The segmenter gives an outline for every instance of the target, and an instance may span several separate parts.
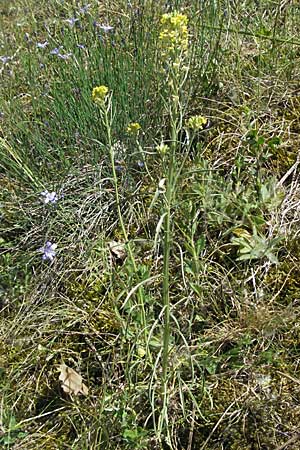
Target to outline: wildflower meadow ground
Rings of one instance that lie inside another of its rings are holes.
[[[175,450],[294,450],[300,449],[300,341],[299,324],[300,210],[299,155],[300,111],[300,5],[298,1],[164,0],[60,1],[0,1],[0,388],[0,448],[20,450],[124,450],[128,449]]]

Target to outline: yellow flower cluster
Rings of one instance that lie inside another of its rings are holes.
[[[102,86],[95,87],[92,92],[92,99],[96,104],[103,105],[109,90],[107,86],[101,85]]]
[[[136,122],[134,123],[130,123],[127,128],[127,133],[133,135],[137,135],[141,128],[140,124]]]
[[[195,131],[198,131],[203,130],[208,123],[208,119],[206,117],[199,115],[195,116],[193,116],[189,118],[186,122],[186,126],[191,129]]]
[[[160,144],[156,147],[156,151],[160,154],[162,155],[166,155],[169,151],[170,149],[168,145],[162,143]]]
[[[162,30],[159,36],[163,56],[171,56],[177,53],[185,52],[188,47],[188,19],[186,15],[179,13],[175,11],[175,12],[164,14],[161,19]]]

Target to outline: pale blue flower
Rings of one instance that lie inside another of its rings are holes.
[[[46,42],[41,43],[43,42],[38,42],[36,45],[37,48],[39,48],[43,49],[47,47],[48,45],[48,41],[44,41]]]
[[[57,248],[57,244],[53,243],[53,244],[49,241],[47,241],[44,246],[37,250],[43,253],[42,258],[44,260],[48,260],[53,261],[53,260],[56,255],[55,249]]]
[[[54,48],[50,53],[50,54],[58,56],[60,58],[65,60],[70,58],[72,55],[72,53],[69,53],[63,54],[60,52],[63,47],[64,46],[59,46],[61,47]]]
[[[63,47],[61,45],[58,49],[58,47],[53,49],[50,53],[50,54],[54,55],[58,55],[60,53],[60,49]]]
[[[100,30],[101,29],[106,33],[107,33],[113,30],[115,28],[109,25],[99,25]]]
[[[3,64],[5,64],[12,59],[10,58],[12,57],[5,56],[1,56],[0,59],[1,60]]]
[[[90,8],[91,4],[88,4],[84,6],[79,9],[79,11],[81,14],[85,14],[88,10]]]
[[[79,19],[77,18],[69,18],[71,19],[66,19],[65,21],[70,24],[71,27],[73,27],[78,20],[79,22]]]
[[[59,53],[58,52],[57,56],[62,59],[65,60],[69,59],[72,55],[72,53],[63,54]]]
[[[58,197],[57,193],[53,191],[54,192],[48,192],[50,191],[46,190],[40,193],[43,198],[43,202],[46,204],[51,203],[56,203],[58,201]]]

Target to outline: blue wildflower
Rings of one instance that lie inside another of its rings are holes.
[[[60,53],[60,49],[63,47],[61,45],[58,49],[58,47],[53,49],[54,50],[50,51],[50,54],[54,55],[58,55]]]
[[[114,29],[115,28],[109,25],[98,25],[100,29],[101,29],[105,32],[103,33],[108,33]]]
[[[69,59],[72,55],[72,53],[62,54],[58,53],[57,56],[64,60],[65,60]]]
[[[48,41],[44,41],[46,42],[41,43],[43,42],[38,42],[36,45],[37,48],[39,48],[43,49],[47,47],[48,45]]]
[[[10,58],[12,57],[5,56],[1,56],[0,59],[1,60],[3,64],[5,64],[12,59]]]
[[[53,261],[53,260],[56,255],[55,249],[57,248],[57,244],[53,243],[53,244],[49,241],[47,241],[44,246],[45,247],[41,247],[38,251],[43,253],[42,258],[44,260],[48,260]]]
[[[46,204],[51,203],[56,203],[58,201],[58,197],[57,193],[53,191],[54,192],[48,192],[50,191],[46,190],[42,192],[41,193],[40,195],[45,198],[43,198],[43,202]]]
[[[79,19],[77,18],[69,18],[71,19],[66,19],[65,21],[70,24],[71,27],[73,27],[78,20],[79,22]]]
[[[85,14],[88,10],[90,8],[91,4],[88,4],[84,6],[79,9],[79,11],[81,14]]]
[[[59,51],[64,47],[62,46],[58,47],[60,48],[54,48],[50,53],[50,54],[58,56],[60,58],[65,60],[70,58],[72,55],[72,53],[63,54]]]
[[[125,161],[121,160],[115,160],[115,169],[117,172],[121,172],[125,170]]]

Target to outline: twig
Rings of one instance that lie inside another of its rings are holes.
[[[277,446],[275,450],[283,450],[289,445],[295,442],[299,439],[300,439],[300,434],[298,433],[295,435],[286,442],[278,447]]]

